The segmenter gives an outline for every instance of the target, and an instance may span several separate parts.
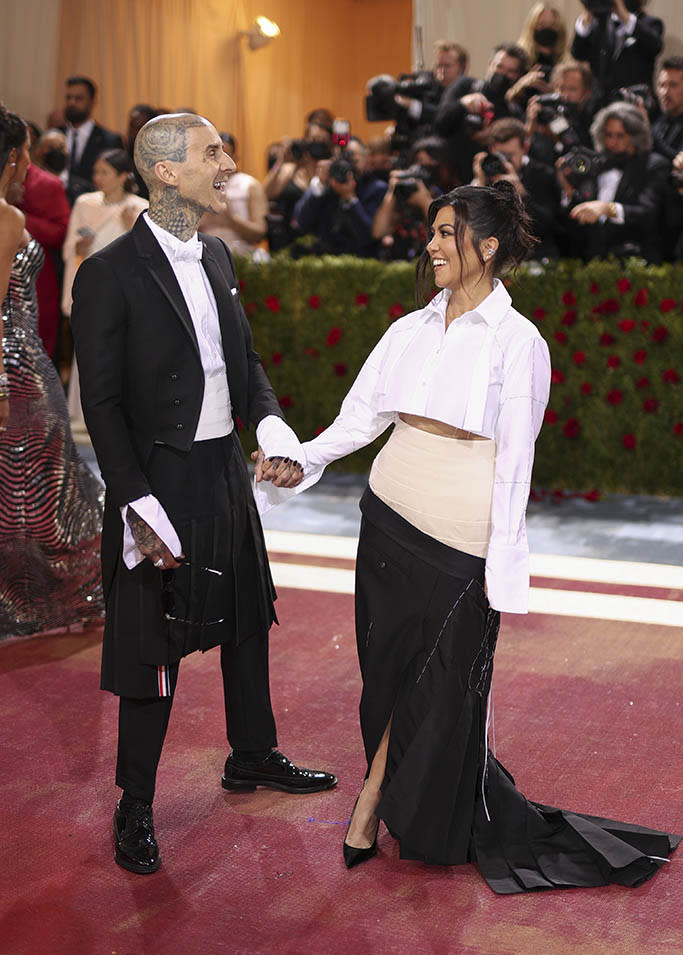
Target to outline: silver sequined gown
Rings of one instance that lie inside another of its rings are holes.
[[[7,295],[1,306],[4,361],[10,384],[10,417],[7,432],[0,432],[0,638],[54,629],[100,615],[103,607],[99,560],[103,489],[81,459],[72,440],[64,393],[55,369],[38,337],[35,283],[45,256],[40,245],[33,239],[15,256]]]

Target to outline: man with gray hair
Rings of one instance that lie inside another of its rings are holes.
[[[652,137],[649,122],[638,107],[622,102],[615,102],[599,111],[592,122],[591,132],[598,157],[593,174],[579,181],[568,173],[565,156],[558,161],[558,178],[564,194],[563,205],[569,211],[568,228],[571,246],[570,254],[587,259],[606,256],[611,253],[620,256],[639,256],[656,263],[661,259],[659,231],[670,163],[652,151]]]
[[[152,809],[157,768],[166,731],[181,657],[220,645],[228,741],[233,749],[225,763],[222,786],[232,791],[249,791],[259,786],[297,793],[312,793],[335,786],[336,778],[328,773],[298,768],[277,750],[268,676],[268,630],[276,618],[264,539],[235,425],[254,423],[259,444],[256,477],[290,488],[302,481],[300,442],[288,426],[253,346],[251,331],[239,301],[239,290],[230,253],[221,239],[196,233],[202,214],[224,210],[226,181],[235,169],[214,126],[202,117],[185,113],[153,117],[135,139],[135,163],[150,192],[150,204],[129,232],[83,262],[74,282],[72,324],[79,366],[83,410],[106,487],[102,553],[103,586],[107,603],[100,686],[120,697],[116,784],[124,791],[114,814],[115,861],[138,874],[157,871],[161,861],[154,831]]]

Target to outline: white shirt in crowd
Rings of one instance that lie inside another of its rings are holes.
[[[404,413],[431,418],[490,439],[496,442],[495,474],[491,518],[491,534],[486,561],[486,582],[490,605],[497,610],[518,613],[528,612],[529,561],[525,519],[536,440],[549,396],[551,368],[548,347],[535,326],[514,309],[505,286],[496,279],[492,293],[477,307],[454,320],[446,330],[445,317],[450,291],[441,291],[427,307],[406,315],[391,326],[368,357],[346,398],[335,421],[313,441],[303,443],[305,478],[300,486],[288,491],[263,482],[256,487],[256,500],[262,512],[318,481],[326,465],[372,442]],[[436,474],[434,481],[448,480],[447,474]]]
[[[159,226],[144,213],[145,222],[159,243],[173,270],[190,313],[197,339],[204,376],[204,391],[198,424],[194,440],[201,441],[227,436],[233,429],[232,411],[216,301],[209,281],[201,262],[203,246],[197,235],[184,242]],[[182,545],[160,502],[152,495],[147,495],[122,507],[121,512],[124,525],[124,542],[123,559],[130,570],[145,558],[137,547],[126,519],[128,505],[132,507],[153,529],[168,547],[174,556],[180,556]],[[270,414],[259,423],[256,433],[258,442],[266,457],[273,455],[282,455],[301,461],[301,446],[295,434],[281,418]],[[237,295],[238,289],[232,288],[233,295]]]

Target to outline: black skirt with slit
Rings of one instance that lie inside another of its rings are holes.
[[[422,533],[367,489],[361,501],[362,520],[356,571],[356,623],[358,652],[363,681],[360,720],[368,768],[391,719],[387,762],[378,814],[399,844],[401,858],[450,865],[474,862],[494,892],[505,894],[545,888],[604,885],[610,882],[634,886],[650,878],[680,841],[679,836],[533,803],[520,794],[507,770],[487,751],[486,714],[500,614],[490,608],[483,589],[485,559],[462,553]]]

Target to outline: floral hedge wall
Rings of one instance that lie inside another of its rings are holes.
[[[676,495],[683,493],[683,266],[657,267],[597,261],[588,265],[560,260],[540,272],[527,270],[508,283],[515,307],[537,325],[550,347],[553,383],[544,426],[538,441],[534,477],[535,494],[562,496],[572,491],[594,499],[607,490]],[[406,263],[388,264],[348,257],[291,259],[279,256],[267,265],[238,261],[242,302],[253,329],[256,347],[288,419],[303,441],[315,435],[333,420],[342,400],[368,353],[392,321],[414,308],[414,266]],[[340,466],[357,471],[367,470],[377,449],[373,446],[350,457]],[[255,435],[242,431],[244,450],[254,450]]]

